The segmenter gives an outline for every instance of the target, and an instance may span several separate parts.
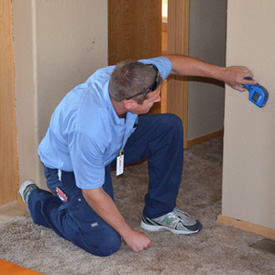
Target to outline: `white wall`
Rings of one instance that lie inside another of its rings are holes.
[[[193,57],[198,58],[213,64],[223,66],[225,65],[226,11],[226,4],[227,0],[209,0],[205,1],[199,0],[191,0],[190,5],[189,55]],[[224,115],[224,87],[210,83],[196,81],[192,81],[190,77],[188,89],[188,141],[223,129]]]
[[[248,92],[239,93],[226,86],[225,113],[224,160],[223,171],[223,182],[222,215],[245,221],[270,228],[275,228],[275,125],[275,106],[274,95],[275,79],[274,75],[275,65],[275,56],[274,52],[275,46],[275,0],[228,0],[227,57],[227,65],[246,65],[253,71],[255,79],[269,91],[270,98],[268,104],[262,109],[258,108],[248,100]]]
[[[37,148],[47,129],[52,112],[63,96],[75,86],[82,82],[98,68],[107,65],[107,36],[108,32],[107,19],[107,0],[13,0],[14,42],[15,68],[15,83],[17,126],[18,146],[19,178],[20,182],[30,178],[35,179],[40,186],[45,186],[42,168],[37,153]]]

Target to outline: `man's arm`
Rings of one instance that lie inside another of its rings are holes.
[[[124,241],[125,241],[129,248],[136,252],[139,252],[152,246],[152,242],[144,233],[133,230],[126,222],[117,208],[115,204],[109,195],[104,191],[102,187],[94,189],[88,190],[81,189],[85,199],[95,212],[105,221],[118,232]]]
[[[197,59],[182,55],[172,55],[165,55],[172,63],[172,73],[177,75],[188,76],[197,76],[211,78],[219,80],[224,82],[233,88],[240,91],[245,91],[246,89],[241,84],[256,84],[257,82],[253,80],[245,80],[244,77],[249,77],[253,78],[252,72],[247,68],[243,66],[222,67],[210,64]]]

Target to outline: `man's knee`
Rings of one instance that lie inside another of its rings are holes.
[[[162,117],[161,121],[159,126],[163,128],[161,129],[165,129],[171,133],[173,132],[178,135],[182,135],[183,131],[182,121],[177,115],[171,114],[164,114]]]
[[[109,256],[113,254],[118,251],[121,245],[121,237],[117,234],[111,234],[113,235],[109,235],[106,239],[105,237],[105,241],[101,243],[99,247],[100,255],[101,256]]]
[[[86,238],[85,247],[84,249],[94,255],[104,257],[109,256],[113,254],[117,251],[118,251],[121,245],[121,238],[119,234],[111,228],[109,229],[105,229],[98,233],[97,238],[95,238],[94,233],[94,232],[89,233],[89,234]],[[90,243],[89,241],[90,239],[91,241]],[[88,242],[87,241],[88,238]]]
[[[174,126],[179,127],[181,128],[182,126],[182,120],[177,115],[168,113],[169,114],[165,114],[164,117],[164,122],[165,124]]]

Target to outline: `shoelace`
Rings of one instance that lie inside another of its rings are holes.
[[[191,218],[189,214],[177,208],[175,208],[172,213],[173,213],[178,217],[182,219],[184,218],[182,217],[187,218]]]

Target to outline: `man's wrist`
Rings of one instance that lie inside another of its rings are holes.
[[[126,223],[125,226],[122,226],[124,227],[120,229],[118,233],[119,233],[122,239],[126,242],[131,238],[131,234],[132,235],[134,230]]]

